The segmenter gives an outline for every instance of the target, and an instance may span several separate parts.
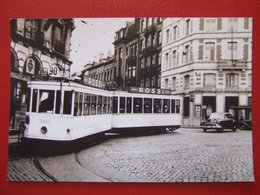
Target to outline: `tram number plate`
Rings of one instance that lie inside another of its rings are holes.
[[[48,119],[40,119],[40,123],[43,124],[50,124],[52,122]]]

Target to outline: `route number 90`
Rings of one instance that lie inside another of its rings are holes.
[[[60,76],[59,68],[56,66],[51,66],[49,70],[49,76],[51,76],[55,77]]]

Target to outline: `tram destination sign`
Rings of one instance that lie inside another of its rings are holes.
[[[134,93],[152,94],[165,95],[170,95],[172,94],[172,90],[168,89],[154,88],[150,88],[134,87],[130,87],[129,92]]]

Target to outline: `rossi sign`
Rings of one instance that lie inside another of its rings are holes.
[[[168,89],[153,88],[149,88],[135,87],[131,87],[129,91],[129,92],[136,93],[151,94],[158,94],[167,95],[171,95],[172,93],[172,91]]]

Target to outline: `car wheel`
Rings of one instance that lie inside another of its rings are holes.
[[[223,132],[223,130],[224,129],[221,128],[217,129],[217,132]]]
[[[246,128],[244,124],[241,124],[240,127],[241,130],[245,130]]]
[[[205,128],[203,128],[203,132],[206,132],[208,130]]]

